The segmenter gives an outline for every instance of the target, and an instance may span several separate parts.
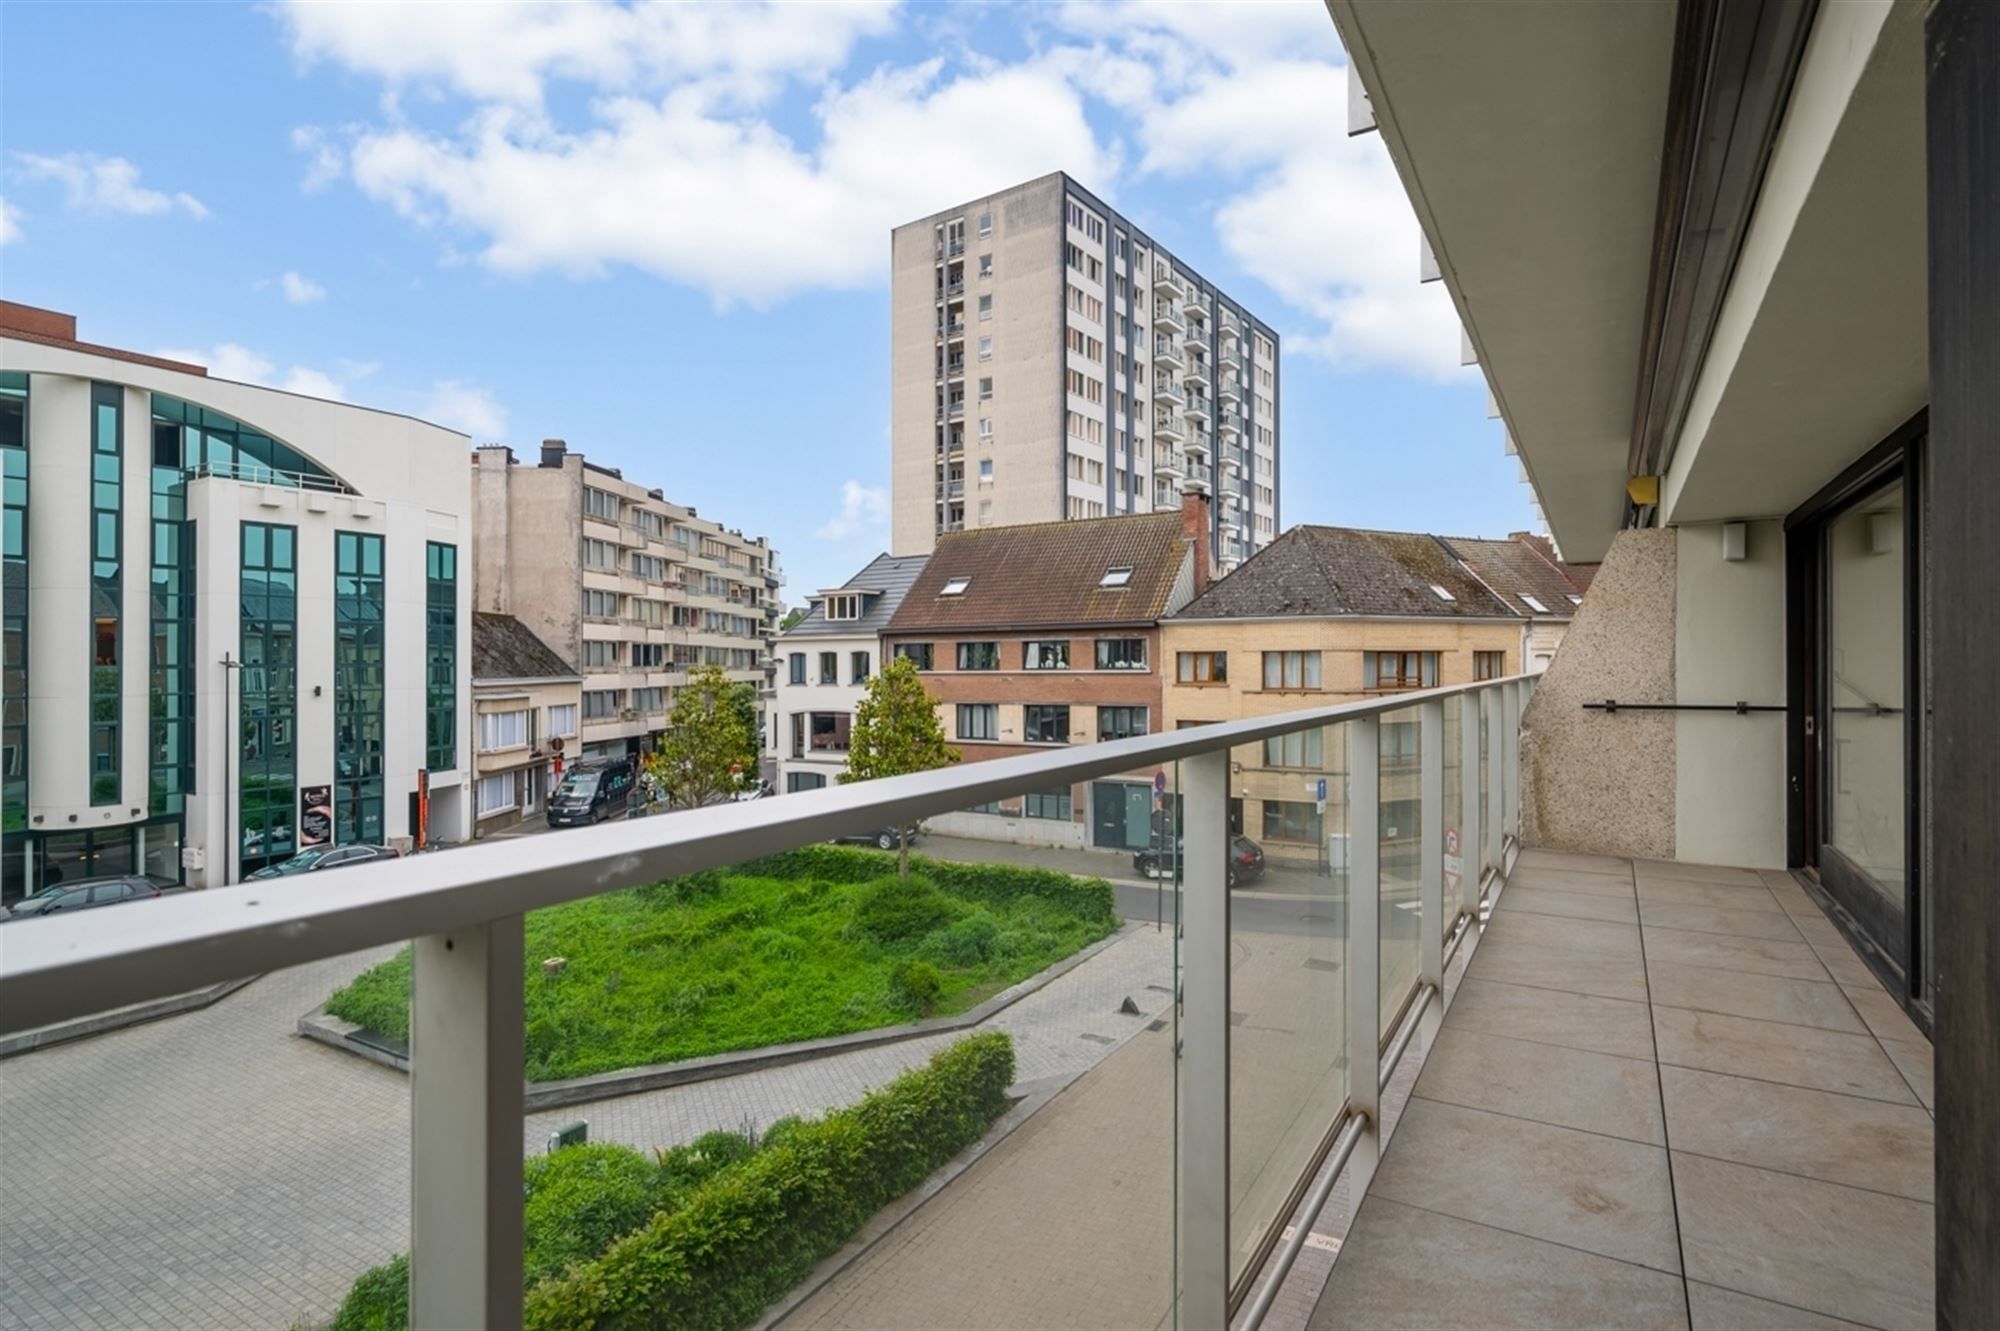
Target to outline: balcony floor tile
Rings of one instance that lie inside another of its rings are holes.
[[[1650,965],[1681,964],[1823,982],[1830,977],[1816,950],[1801,940],[1771,940],[1651,927],[1644,929],[1645,956]]]
[[[1843,991],[1830,982],[1802,980],[1737,971],[1654,961],[1649,966],[1648,979],[1654,1004],[1808,1026],[1856,1034],[1868,1033]]]
[[[1914,1103],[1915,1097],[1873,1037],[1656,1005],[1654,1016],[1659,1062],[1900,1103]]]
[[[1784,914],[1784,910],[1770,891],[1760,884],[1752,886],[1667,879],[1640,880],[1637,886],[1637,895],[1640,901],[1649,905],[1681,905],[1704,906],[1737,911],[1747,910]]]
[[[1657,1073],[1651,1058],[1635,1059],[1450,1028],[1441,1030],[1414,1091],[1419,1097],[1656,1145],[1666,1145]]]
[[[1633,881],[1629,874],[1613,874],[1538,867],[1517,866],[1509,882],[1510,887],[1538,889],[1551,888],[1570,892],[1632,900],[1634,896]]]
[[[1688,1281],[1687,1288],[1692,1327],[1697,1331],[1869,1331],[1860,1324],[1826,1316],[1695,1281]]]
[[[1704,905],[1681,904],[1648,900],[1642,895],[1640,901],[1641,922],[1649,929],[1660,928],[1775,941],[1801,941],[1801,935],[1789,916],[1780,910],[1731,909]]]
[[[1571,950],[1580,954],[1641,961],[1640,933],[1636,926],[1581,919],[1562,918],[1510,908],[1496,913],[1488,927],[1487,937],[1492,940],[1517,942],[1533,946]]]
[[[1547,887],[1509,887],[1507,904],[1516,912],[1609,922],[1635,926],[1638,922],[1637,906],[1632,900],[1602,895],[1594,895]]]
[[[1456,1028],[1629,1058],[1653,1058],[1653,1039],[1649,1009],[1643,1001],[1608,998],[1500,982],[1487,977],[1465,979],[1442,1023],[1445,1031]]]

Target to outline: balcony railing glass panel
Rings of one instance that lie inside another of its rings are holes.
[[[1379,829],[1381,877],[1379,914],[1380,944],[1380,1017],[1383,1036],[1391,1030],[1419,977],[1423,906],[1421,825],[1424,815],[1422,793],[1422,727],[1418,709],[1413,706],[1385,714],[1381,720]]]

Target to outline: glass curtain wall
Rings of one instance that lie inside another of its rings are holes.
[[[246,522],[241,529],[240,621],[241,668],[239,672],[240,758],[239,794],[241,871],[246,874],[272,861],[290,856],[296,849],[296,533],[294,527]]]
[[[185,514],[185,481],[176,447],[162,451],[158,444],[178,442],[169,434],[163,440],[156,424],[151,473],[151,511],[149,815],[180,815],[194,776],[193,754],[195,683],[193,660],[195,619],[195,527]],[[172,879],[180,880],[177,864]]]
[[[457,591],[456,586],[456,546],[431,541],[427,546],[426,766],[433,771],[448,771],[456,768]]]
[[[0,841],[0,905],[25,896],[29,884],[27,823],[28,667],[28,375],[0,372],[0,516],[5,522],[0,528]]]
[[[123,506],[122,449],[123,389],[119,385],[94,383],[91,390],[92,416],[90,541],[91,555],[92,673],[90,683],[90,800],[92,807],[114,805],[121,800],[121,654],[123,579]]]
[[[384,784],[383,761],[384,713],[383,537],[353,532],[336,532],[335,637],[335,742],[336,788],[334,807],[334,838],[337,843],[381,843],[384,829]]]

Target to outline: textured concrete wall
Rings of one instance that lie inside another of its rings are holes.
[[[1586,701],[1673,703],[1675,699],[1676,531],[1668,529],[1619,532],[1524,716],[1521,752],[1523,771],[1522,829],[1524,844],[1563,850],[1669,859],[1676,846],[1676,723],[1672,712],[1603,712],[1583,710]]]

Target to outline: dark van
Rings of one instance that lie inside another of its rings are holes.
[[[593,759],[577,762],[567,770],[547,802],[547,822],[552,827],[590,825],[625,813],[636,779],[634,765],[630,759]]]

